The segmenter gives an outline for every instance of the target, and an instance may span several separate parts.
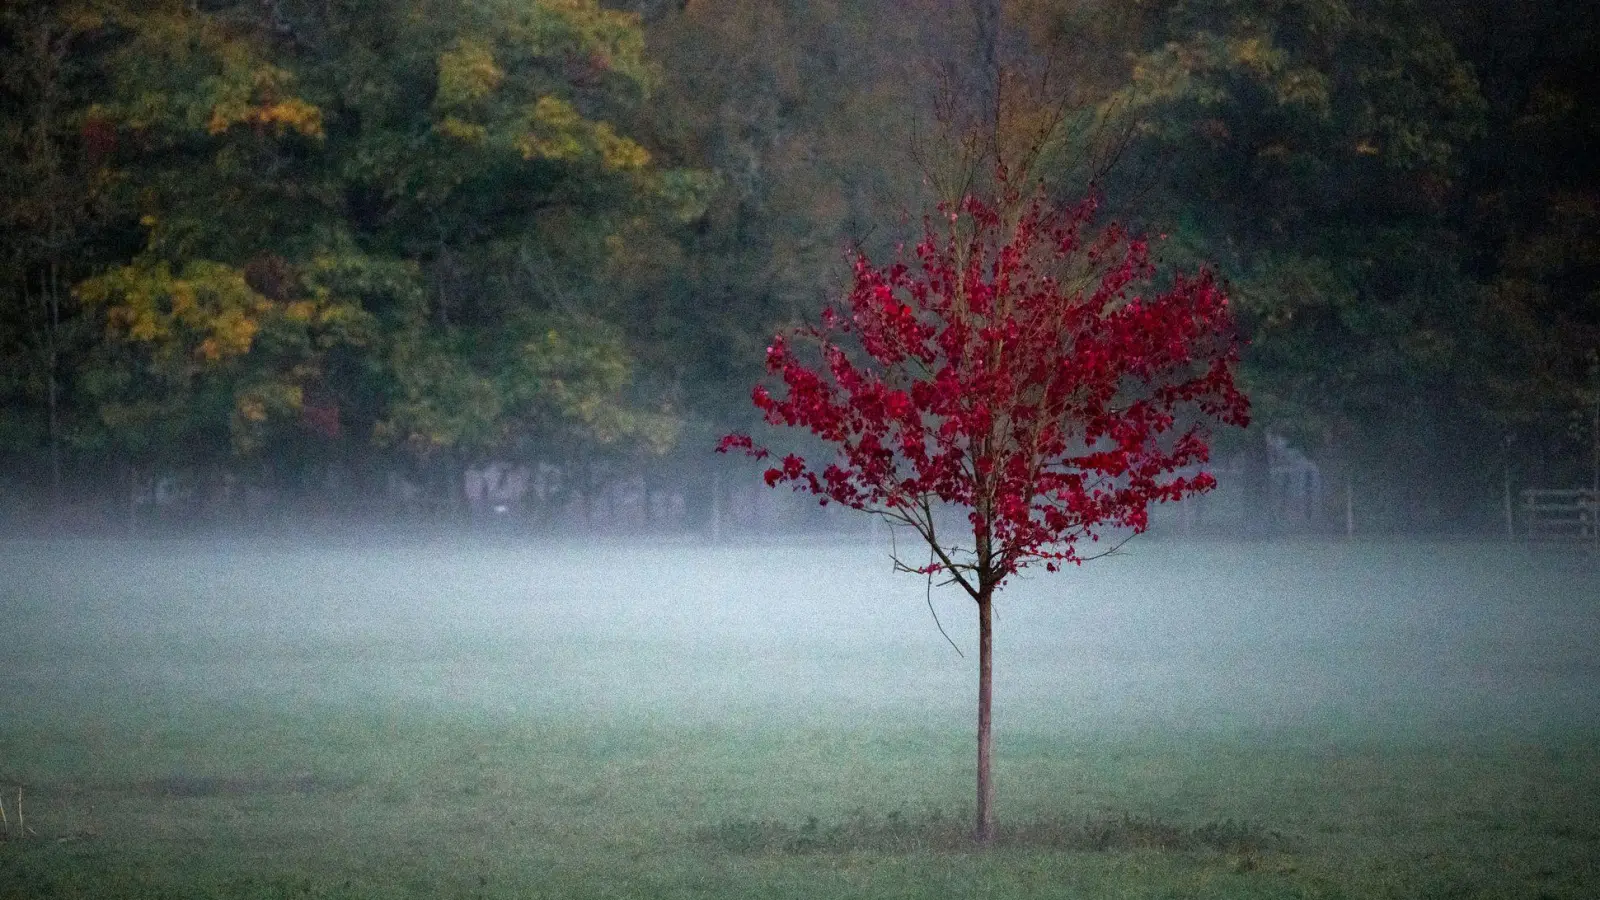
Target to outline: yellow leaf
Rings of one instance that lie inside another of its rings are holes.
[[[649,152],[640,145],[628,138],[617,135],[609,123],[599,123],[595,129],[595,141],[601,156],[602,163],[606,168],[624,171],[638,171],[648,166],[651,160]]]
[[[272,127],[277,135],[282,135],[287,131],[294,131],[304,136],[321,139],[324,135],[321,110],[303,100],[291,99],[260,107],[253,113],[251,120],[253,124]]]
[[[196,297],[192,285],[186,282],[178,281],[172,285],[170,292],[173,317],[180,320],[187,318],[196,311]]]
[[[434,130],[444,136],[471,145],[483,145],[488,139],[488,129],[484,126],[467,122],[453,116],[448,116],[434,126]]]
[[[435,103],[442,107],[467,105],[486,98],[501,84],[505,73],[496,65],[491,49],[482,42],[463,38],[454,47],[439,56],[438,88]]]
[[[543,95],[536,102],[532,113],[533,123],[555,130],[573,130],[581,123],[582,117],[570,103],[550,95]]]

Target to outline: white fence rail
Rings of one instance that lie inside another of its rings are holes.
[[[1525,536],[1530,540],[1586,543],[1600,549],[1600,494],[1591,489],[1527,489],[1522,492],[1522,516]]]

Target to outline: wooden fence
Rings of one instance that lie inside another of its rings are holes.
[[[1585,543],[1600,550],[1600,494],[1591,489],[1527,489],[1522,492],[1522,519],[1527,539],[1537,541],[1561,541],[1573,543]]]

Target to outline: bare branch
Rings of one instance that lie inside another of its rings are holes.
[[[964,654],[944,629],[931,600],[931,592],[933,584],[932,566],[935,558],[932,550],[930,548],[929,565],[925,593],[925,600],[936,625],[941,633],[960,657],[964,658]]]

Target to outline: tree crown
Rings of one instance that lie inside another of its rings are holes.
[[[1234,381],[1238,352],[1225,292],[1209,271],[1173,277],[1165,289],[1141,295],[1155,276],[1147,242],[1114,225],[1094,230],[1095,201],[1054,205],[1040,191],[1027,199],[1001,172],[996,199],[966,198],[929,222],[912,266],[903,261],[880,267],[857,254],[849,293],[814,324],[774,338],[765,365],[783,389],[757,385],[752,398],[769,424],[806,428],[837,452],[820,466],[791,453],[764,474],[768,485],[784,484],[915,529],[934,551],[929,564],[902,569],[946,575],[975,596],[1031,563],[1081,563],[1080,543],[1119,529],[1139,533],[1148,527],[1147,506],[1211,489],[1215,479],[1191,468],[1208,461],[1209,422],[1247,425],[1249,403]],[[969,547],[950,544],[936,531],[935,510],[947,504],[967,508],[974,541]],[[770,452],[747,435],[730,433],[717,447],[766,458]]]

